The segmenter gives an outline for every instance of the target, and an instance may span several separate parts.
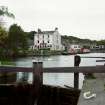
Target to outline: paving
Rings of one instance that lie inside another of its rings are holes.
[[[80,95],[78,102],[78,104],[76,105],[105,105],[105,74],[101,73],[103,74],[98,73],[98,74],[93,75],[97,78],[95,79],[85,79],[83,85]],[[85,99],[84,97],[84,93],[90,91],[92,93],[96,93],[96,97],[94,97],[89,99]]]

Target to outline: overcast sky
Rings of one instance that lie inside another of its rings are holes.
[[[37,28],[41,28],[43,30],[54,30],[55,27],[58,27],[59,31],[62,35],[70,35],[82,38],[86,38],[98,40],[103,39],[105,39],[105,0],[0,0],[0,5],[8,6],[9,10],[15,15],[15,20],[9,19],[9,21],[7,21],[7,24],[13,23],[14,22],[21,26],[25,31],[37,30]]]

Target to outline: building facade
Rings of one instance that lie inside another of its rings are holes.
[[[58,28],[54,28],[56,29],[52,31],[41,31],[39,28],[38,31],[39,32],[35,33],[34,38],[34,49],[47,49],[59,51],[59,50],[63,50],[64,48],[62,44],[61,43],[61,36],[59,32],[58,33]]]
[[[76,53],[80,52],[80,51],[83,46],[78,44],[70,44],[68,50],[69,53]]]

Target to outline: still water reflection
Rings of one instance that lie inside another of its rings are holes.
[[[73,67],[74,65],[74,55],[59,55],[57,56],[41,57],[32,57],[20,58],[15,61],[16,65],[16,66],[23,67],[32,67],[32,60],[41,61],[43,62],[43,66],[46,67]],[[67,85],[73,87],[73,82],[74,78],[73,75],[74,77],[73,73],[43,73],[43,83],[46,84],[52,85],[61,86]],[[102,65],[105,63],[103,62],[96,62],[96,60],[102,59],[100,58],[81,58],[81,61],[80,66],[89,66]],[[30,72],[29,74],[25,73],[18,73],[17,76],[17,81],[22,81],[20,80],[26,81],[27,79],[30,84],[32,81],[32,75]],[[90,53],[88,54],[78,54],[82,57],[86,56],[97,57],[97,56],[101,57],[105,57],[105,53]],[[79,82],[79,88],[83,87],[82,86],[83,80],[84,80],[84,76],[81,72],[79,75],[80,75]]]
[[[42,61],[43,62],[43,66],[46,67],[73,67],[74,65],[74,55],[59,55],[57,56],[41,57],[31,57],[21,58],[16,60],[16,66],[28,67],[32,67],[32,60],[38,61]],[[62,86],[66,85],[74,87],[73,86],[73,73],[44,73],[43,76],[43,83],[46,84],[53,85]],[[105,63],[103,62],[96,62],[96,60],[102,59],[100,58],[82,58],[81,61],[80,66],[89,66],[102,65]],[[97,56],[101,57],[105,57],[105,53],[90,53],[88,54],[78,54],[82,57],[86,56],[97,57]],[[83,87],[82,86],[82,85],[84,78],[83,74],[81,72],[80,77],[79,84],[79,88]],[[27,76],[25,77],[27,77],[29,82],[33,81],[32,80],[32,75],[31,73]],[[18,75],[18,79],[22,77],[22,73],[19,73]]]

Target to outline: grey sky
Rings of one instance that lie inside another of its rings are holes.
[[[9,10],[14,13],[15,17],[16,17],[15,20],[11,20],[10,18],[8,24],[15,22],[16,23],[22,27],[25,31],[37,30],[37,28],[41,28],[43,30],[52,30],[56,27],[60,28],[59,29],[59,32],[64,35],[71,35],[82,38],[96,39],[97,40],[101,39],[105,39],[105,1],[103,0],[0,0],[0,5],[3,5],[8,6]]]

